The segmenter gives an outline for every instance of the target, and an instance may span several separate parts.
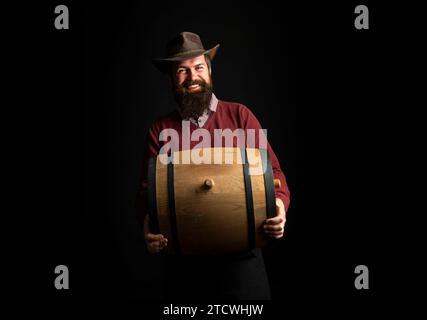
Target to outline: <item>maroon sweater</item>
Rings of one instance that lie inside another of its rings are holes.
[[[142,167],[142,175],[137,200],[137,210],[138,220],[142,222],[148,210],[146,199],[144,195],[148,185],[147,181],[148,161],[150,157],[158,155],[160,149],[168,141],[159,141],[159,135],[162,130],[170,128],[177,131],[181,141],[182,129],[182,119],[178,111],[174,110],[173,112],[156,120],[149,129],[147,146],[144,153],[144,157]],[[259,122],[250,110],[242,104],[218,100],[216,111],[211,113],[208,119],[202,128],[208,130],[212,139],[211,146],[214,147],[214,129],[230,129],[233,131],[238,128],[243,129],[255,129],[258,137],[258,130],[262,128]],[[275,188],[276,197],[282,200],[287,211],[290,203],[290,193],[287,185],[285,176],[281,169],[279,162],[269,143],[267,143],[267,149],[270,157],[274,178],[281,180],[281,188]],[[190,141],[190,149],[193,149],[197,144],[200,148],[199,141]],[[190,133],[199,128],[194,123],[190,122]],[[259,140],[256,138],[254,147],[258,148]],[[180,140],[179,150],[183,150],[183,144]],[[233,141],[234,147],[236,147],[236,141]]]

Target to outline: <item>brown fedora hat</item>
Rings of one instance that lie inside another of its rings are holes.
[[[163,58],[158,58],[152,60],[154,64],[161,72],[166,73],[171,62],[187,60],[205,54],[209,56],[211,60],[215,57],[219,44],[208,50],[204,48],[199,36],[197,34],[190,32],[182,32],[168,42],[166,48],[166,56]]]

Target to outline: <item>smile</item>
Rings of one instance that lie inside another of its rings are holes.
[[[188,89],[192,90],[196,89],[200,87],[200,85],[196,84],[195,85],[191,85],[187,87]]]

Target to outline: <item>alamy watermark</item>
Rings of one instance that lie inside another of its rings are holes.
[[[64,29],[69,29],[69,11],[67,6],[63,5],[58,5],[57,7],[56,5],[54,12],[59,15],[56,17],[54,22],[55,28],[59,30]]]
[[[182,125],[181,134],[176,130],[172,128],[163,129],[160,133],[158,139],[164,143],[159,152],[159,158],[162,163],[166,165],[170,163],[177,164],[243,164],[247,160],[252,167],[261,166],[261,154],[256,150],[267,150],[267,129],[243,129],[239,128],[234,130],[228,129],[213,129],[213,137],[211,132],[203,128],[199,128],[191,132],[190,127],[190,121],[182,121]],[[239,157],[236,152],[232,152],[233,148],[242,150],[246,149],[247,154],[247,158],[241,155]],[[180,157],[174,156],[174,154],[181,150]],[[191,149],[191,145],[197,142]]]
[[[354,273],[359,275],[356,277],[354,282],[355,288],[359,290],[364,289],[369,289],[369,271],[367,266],[365,265],[357,265],[355,269]]]
[[[59,275],[56,277],[54,282],[55,288],[59,290],[64,289],[69,289],[69,271],[67,266],[63,265],[58,265],[57,267],[56,265],[54,272]]]
[[[357,5],[355,9],[354,13],[358,14],[356,18],[355,17],[354,25],[357,30],[360,30],[365,29],[365,30],[369,29],[369,11],[367,6],[365,5]]]

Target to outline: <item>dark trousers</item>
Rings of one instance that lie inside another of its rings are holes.
[[[175,257],[167,256],[165,262],[165,289],[166,299],[172,301],[197,301],[228,300],[271,300],[270,289],[261,249],[255,249],[246,253],[234,255],[224,255],[204,257]]]

